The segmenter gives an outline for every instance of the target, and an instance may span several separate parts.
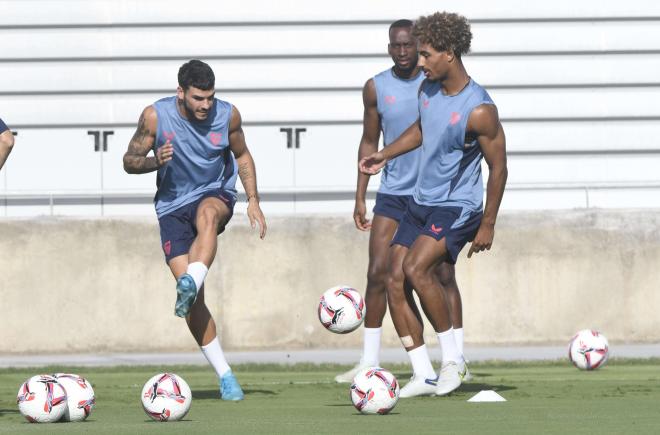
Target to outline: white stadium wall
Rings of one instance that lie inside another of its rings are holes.
[[[0,117],[18,134],[13,152],[0,174],[0,332],[0,353],[191,349],[195,347],[181,320],[172,316],[174,284],[161,256],[152,202],[156,175],[127,175],[121,160],[143,107],[175,92],[177,67],[190,58],[204,59],[215,69],[217,95],[240,108],[249,146],[256,160],[263,209],[269,221],[269,234],[263,243],[247,228],[242,200],[227,233],[220,238],[220,255],[209,276],[208,305],[218,317],[221,339],[228,349],[307,348],[322,346],[360,346],[361,335],[338,336],[322,331],[315,313],[316,301],[325,288],[344,283],[365,289],[368,235],[355,230],[351,222],[362,114],[361,88],[367,79],[392,64],[386,52],[388,24],[399,18],[410,18],[447,8],[472,20],[473,49],[464,60],[472,77],[487,89],[497,104],[507,137],[509,177],[493,250],[457,265],[457,274],[464,300],[467,343],[560,343],[580,328],[602,328],[612,341],[660,342],[657,312],[660,281],[660,137],[656,132],[660,117],[660,2],[648,0],[464,1],[411,0],[406,2],[337,0],[332,2],[245,0],[240,2],[151,0],[0,0]],[[399,346],[390,321],[386,320],[385,345]],[[369,189],[372,204],[378,184],[374,178]]]
[[[361,87],[369,77],[392,64],[386,53],[388,23],[403,16],[412,18],[444,8],[453,8],[473,21],[473,52],[464,59],[470,74],[490,92],[498,106],[508,140],[509,184],[502,206],[504,210],[636,207],[660,207],[660,143],[655,128],[660,120],[660,81],[660,3],[642,0],[624,2],[588,0],[543,2],[478,0],[455,3],[432,1],[327,2],[250,0],[237,3],[197,0],[193,9],[178,1],[0,0],[0,116],[18,133],[16,149],[0,176],[0,216],[64,215],[150,215],[155,175],[131,176],[123,172],[121,158],[143,108],[159,98],[174,93],[177,69],[185,60],[196,57],[208,61],[216,71],[218,96],[235,104],[242,112],[247,140],[256,160],[266,214],[351,212],[356,173],[356,149],[361,133]],[[287,148],[287,129],[300,137]],[[370,191],[377,189],[377,180],[372,180]]]

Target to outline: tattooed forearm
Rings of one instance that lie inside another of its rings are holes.
[[[123,162],[124,168],[127,173],[137,174],[151,172],[158,169],[158,163],[156,157],[147,157],[153,143],[154,135],[149,128],[143,113],[140,117],[137,129],[130,142],[127,150],[123,158]]]
[[[255,168],[254,163],[249,154],[247,154],[238,159],[238,173],[248,199],[252,197],[258,197],[257,191],[256,176],[256,172]]]

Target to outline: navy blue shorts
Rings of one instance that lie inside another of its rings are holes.
[[[197,234],[197,230],[195,226],[196,216],[199,205],[205,198],[212,197],[218,198],[229,207],[230,213],[227,223],[231,219],[236,199],[234,195],[222,189],[215,189],[204,193],[200,198],[195,201],[185,205],[159,218],[160,232],[163,251],[165,255],[166,262],[168,262],[173,258],[182,255],[187,254]],[[222,226],[218,230],[217,234],[221,234],[224,230],[226,226]]]
[[[376,198],[376,202],[373,211],[374,214],[386,217],[394,220],[398,222],[401,220],[405,211],[409,200],[413,196],[409,195],[396,195],[380,193],[377,193]]]
[[[411,198],[392,242],[410,248],[419,235],[426,235],[438,240],[444,238],[449,256],[448,263],[455,264],[459,254],[463,247],[475,237],[483,215],[482,211],[476,212],[464,211],[463,207],[449,206],[426,206],[418,204]]]

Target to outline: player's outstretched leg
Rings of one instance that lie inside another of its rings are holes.
[[[202,352],[215,371],[218,377],[220,386],[220,396],[223,400],[234,401],[243,400],[244,394],[236,378],[226,360],[216,332],[216,324],[204,302],[204,288],[202,287],[195,302],[190,311],[190,315],[186,319],[190,330],[199,345]]]
[[[365,368],[380,365],[380,349],[383,319],[387,309],[386,284],[388,265],[388,255],[389,245],[398,225],[398,221],[379,215],[375,215],[372,222],[369,241],[369,261],[365,299],[366,311],[364,325],[363,351],[359,363],[348,371],[335,377],[335,381],[339,383],[350,383],[359,371]]]
[[[189,329],[204,355],[215,371],[218,377],[220,385],[220,395],[222,399],[235,401],[243,399],[243,392],[226,360],[216,332],[216,325],[204,301],[204,285],[201,285],[195,301],[190,308],[186,321]],[[171,259],[168,264],[175,278],[183,276],[188,266],[188,255],[183,255]]]

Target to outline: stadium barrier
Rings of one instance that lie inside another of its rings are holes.
[[[660,342],[660,291],[660,212],[656,210],[589,210],[502,213],[491,251],[468,258],[464,249],[457,265],[457,279],[462,293],[466,342],[476,344],[532,344],[567,343],[574,332],[586,328],[601,329],[614,342]],[[0,220],[0,299],[2,307],[0,353],[163,351],[187,351],[197,348],[182,319],[174,317],[175,283],[163,260],[156,218],[96,219],[43,218]],[[318,298],[325,289],[338,284],[352,285],[363,293],[366,282],[368,234],[357,231],[349,217],[273,217],[268,220],[268,234],[263,242],[249,226],[246,216],[238,214],[219,240],[219,253],[206,281],[206,302],[216,319],[222,343],[227,350],[361,347],[362,330],[344,336],[325,331],[317,319]],[[391,321],[385,316],[383,346],[400,346]],[[437,341],[429,324],[425,324],[425,339],[434,347]]]

